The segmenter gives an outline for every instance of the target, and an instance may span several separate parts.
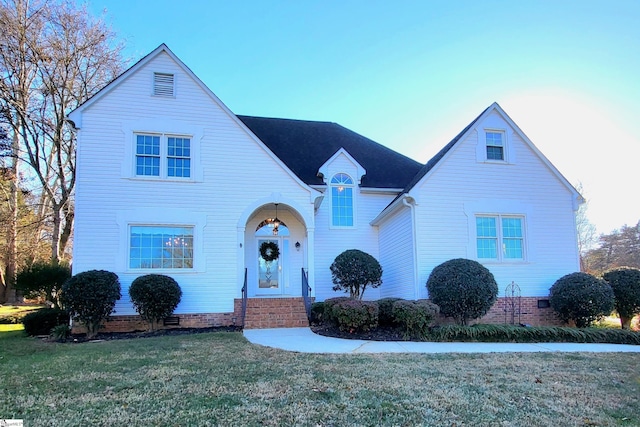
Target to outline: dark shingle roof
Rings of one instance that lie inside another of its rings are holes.
[[[366,174],[362,179],[361,186],[375,188],[405,188],[420,169],[422,164],[335,123],[245,116],[237,116],[252,132],[304,182],[309,185],[323,184],[322,179],[317,176],[320,167],[342,147],[366,169]]]
[[[445,156],[447,152],[449,152],[468,130],[473,127],[481,116],[491,107],[488,107],[481,113],[458,134],[423,166],[403,190],[402,194],[409,191]]]

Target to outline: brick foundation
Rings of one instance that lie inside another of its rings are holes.
[[[212,327],[240,325],[241,317],[239,313],[212,313],[190,314],[177,314],[174,316],[179,318],[179,325],[163,326],[162,321],[157,327],[157,329],[196,328],[203,328]],[[107,321],[103,323],[104,327],[100,329],[100,332],[122,332],[145,331],[149,330],[149,324],[137,315],[127,315],[117,316],[110,317]],[[82,325],[75,322],[73,329],[73,333],[83,333],[87,331]]]
[[[301,327],[309,326],[304,305],[304,298],[248,298],[245,322],[245,329]],[[234,312],[223,313],[177,314],[179,325],[165,326],[159,324],[158,329],[187,328],[202,328],[211,327],[241,325],[242,299],[234,299]],[[559,319],[551,308],[538,308],[538,300],[549,299],[545,297],[521,297],[520,316],[515,315],[515,323],[520,323],[536,326],[562,326],[563,322]],[[143,331],[148,330],[148,323],[144,321],[137,315],[126,315],[124,316],[113,316],[104,323],[104,328],[100,332],[120,332]],[[500,324],[511,323],[511,312],[505,298],[498,298],[495,304],[485,316],[471,323],[479,323]],[[73,333],[82,333],[86,330],[80,325],[76,324],[73,329]],[[444,324],[451,323],[453,319],[441,317],[439,322]]]
[[[245,329],[269,328],[304,327],[309,326],[303,298],[248,298],[245,322]],[[242,299],[234,299],[234,312],[224,313],[176,314],[179,319],[179,325],[163,326],[162,322],[156,328],[161,329],[190,328],[201,328],[225,326],[241,326]],[[100,332],[121,332],[144,331],[149,330],[149,324],[137,315],[116,315],[110,317],[103,325]],[[73,328],[73,333],[86,333],[84,326],[76,322]]]
[[[538,308],[538,300],[548,300],[548,297],[521,297],[520,304],[520,316],[516,314],[514,317],[515,324],[519,323],[534,326],[567,326],[557,316],[555,312],[551,307],[543,308]],[[511,308],[506,298],[499,298],[487,314],[478,320],[470,322],[473,324],[479,323],[494,324],[512,324]],[[453,323],[453,319],[441,317],[439,322],[444,324]]]

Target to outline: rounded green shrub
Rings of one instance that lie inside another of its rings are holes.
[[[67,279],[71,278],[71,270],[68,264],[64,263],[51,263],[37,262],[24,268],[18,273],[16,281],[16,289],[22,292],[25,297],[29,299],[41,299],[49,302],[56,308],[60,308],[59,298],[62,287]]]
[[[137,278],[133,281],[129,289],[129,295],[136,311],[138,312],[141,317],[149,322],[152,330],[157,322],[166,317],[171,316],[181,300],[182,292],[180,287],[174,279],[166,275],[152,274],[148,274]]]
[[[549,297],[550,305],[564,322],[574,321],[577,327],[587,327],[593,322],[611,313],[614,308],[614,292],[608,283],[589,274],[581,272],[576,272],[564,276],[557,280],[551,288]]]
[[[336,257],[330,268],[334,285],[332,290],[349,292],[351,298],[356,299],[362,299],[364,293],[367,287],[378,288],[382,283],[382,268],[377,260],[372,256],[362,251],[355,249],[351,249],[343,252]]]
[[[406,338],[424,339],[429,333],[429,328],[438,315],[440,311],[438,306],[426,300],[409,301],[399,300],[392,305],[392,312],[395,322],[403,328]]]
[[[69,322],[69,316],[67,312],[63,310],[55,308],[44,308],[32,312],[25,315],[22,320],[26,333],[31,336],[44,335],[49,335],[54,327],[61,325],[67,325]]]
[[[378,320],[379,326],[384,326],[386,327],[395,325],[395,321],[393,313],[393,306],[396,301],[403,300],[400,298],[389,297],[378,300],[379,316]]]
[[[87,337],[91,338],[96,335],[102,321],[106,319],[113,312],[116,302],[121,297],[119,280],[117,274],[103,270],[90,270],[76,275],[67,280],[62,288],[61,301],[64,308],[76,319],[82,322],[87,327]]]
[[[354,332],[361,331],[368,331],[378,326],[378,304],[374,301],[364,301],[352,299],[348,299],[337,303],[333,306],[332,311],[333,317],[338,327],[342,331]]]
[[[626,267],[622,267],[604,273],[603,278],[611,287],[613,291],[615,300],[615,308],[620,317],[622,329],[629,329],[632,319],[635,315],[640,314],[640,269]]]
[[[337,304],[341,302],[351,300],[351,298],[347,297],[336,297],[332,298],[324,300],[324,323],[331,323],[335,324],[336,320],[333,315],[333,307]]]
[[[315,302],[311,304],[310,313],[310,322],[315,324],[319,324],[324,322],[325,304],[324,302]]]
[[[498,287],[493,274],[486,268],[476,261],[460,258],[447,261],[434,268],[429,277],[426,285],[432,302],[437,305],[444,316],[451,317],[460,325],[466,325],[468,321],[479,318],[486,314],[493,305],[497,299]]]

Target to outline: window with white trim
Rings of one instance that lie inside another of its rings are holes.
[[[332,177],[330,184],[331,190],[331,205],[332,209],[331,222],[332,226],[337,227],[353,227],[354,223],[354,204],[353,197],[354,183],[352,179],[349,175],[342,173],[338,173]]]
[[[129,235],[129,268],[134,269],[193,269],[194,226],[135,226],[131,225]]]
[[[486,150],[487,160],[492,160],[505,161],[505,136],[504,132],[500,131],[485,131],[486,145]]]
[[[135,134],[135,175],[143,177],[176,178],[191,178],[191,138],[186,136],[174,136],[159,134],[140,134]]]
[[[496,215],[483,215],[481,216],[476,216],[476,236],[477,258],[480,259],[504,261],[515,260],[524,260],[525,255],[524,248],[524,217],[520,216]]]

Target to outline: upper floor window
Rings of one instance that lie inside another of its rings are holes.
[[[174,97],[174,75],[169,73],[161,73],[157,72],[154,73],[153,88],[153,95],[155,96]]]
[[[341,227],[352,227],[354,224],[354,211],[353,194],[354,184],[352,179],[350,176],[343,173],[339,173],[334,175],[330,182],[331,190],[332,212],[332,217],[331,222],[332,226]]]
[[[495,216],[476,216],[476,223],[477,249],[477,257],[480,259],[505,260],[524,260],[524,246],[523,217],[515,216],[507,216],[497,215]]]
[[[193,249],[194,243],[193,232],[194,228],[190,226],[130,226],[129,268],[134,269],[193,269]]]
[[[487,160],[496,160],[505,161],[505,143],[504,132],[496,131],[486,131],[486,148]]]
[[[191,138],[180,136],[174,136],[143,134],[136,134],[135,167],[137,176],[191,178]]]

